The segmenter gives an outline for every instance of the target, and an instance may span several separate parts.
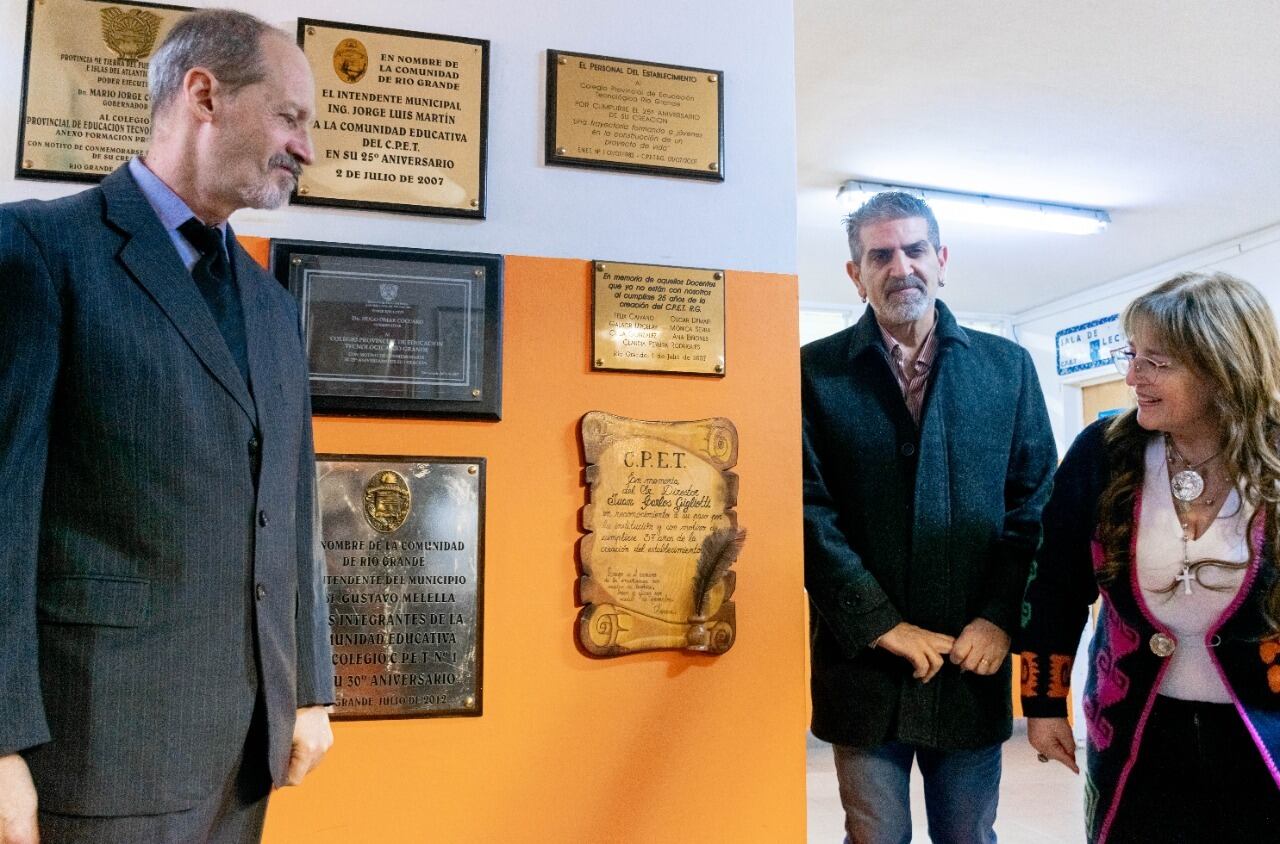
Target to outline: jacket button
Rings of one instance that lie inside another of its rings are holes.
[[[268,524],[268,517],[265,511],[260,510],[258,514],[258,524],[263,527],[266,527]]]
[[[256,595],[258,600],[263,600],[266,596],[266,589],[263,584],[259,583],[256,588]]]
[[[913,444],[908,442],[909,443],[903,443],[900,448],[900,452],[903,456],[910,457],[915,453],[915,448]]]
[[[247,445],[248,454],[251,456],[256,457],[259,451],[260,443],[258,439],[255,437],[248,440]]]

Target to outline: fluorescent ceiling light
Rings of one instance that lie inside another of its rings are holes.
[[[885,191],[901,191],[924,199],[939,219],[1077,235],[1095,234],[1104,230],[1111,221],[1106,210],[1077,207],[936,189],[853,180],[848,180],[838,189],[837,200],[849,211],[854,211],[876,194]]]

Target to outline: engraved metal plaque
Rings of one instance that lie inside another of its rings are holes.
[[[94,183],[145,149],[151,127],[146,62],[170,29],[192,7],[130,2],[105,2],[101,0],[29,0],[16,176]]]
[[[485,466],[484,458],[394,457],[330,455],[317,455],[317,474],[330,636],[334,654],[335,714],[336,718],[481,714]]]
[[[672,648],[715,654],[726,652],[736,639],[735,574],[732,568],[746,539],[737,522],[738,476],[730,470],[738,460],[738,435],[731,421],[722,417],[683,422],[642,421],[593,410],[582,417],[581,431],[590,495],[582,514],[580,601],[584,606],[579,617],[578,640],[591,655],[609,657],[645,650]]]
[[[547,70],[547,115],[545,156],[547,163],[603,168],[720,181],[724,180],[723,95],[724,77],[721,71],[549,50]]]
[[[630,370],[718,375],[725,373],[725,274],[720,270],[597,261],[593,263],[593,368],[599,370]]]
[[[271,271],[298,298],[309,365],[313,406],[317,411],[359,415],[423,415],[498,419],[501,413],[502,256],[386,247],[368,247],[300,241],[272,240]]]
[[[312,131],[316,161],[301,176],[293,200],[299,203],[479,218],[485,217],[485,185],[489,41],[306,19],[299,19],[298,42],[308,59],[316,82],[316,117]]]

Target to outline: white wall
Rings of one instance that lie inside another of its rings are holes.
[[[1064,376],[1057,375],[1055,341],[1057,331],[1120,312],[1129,301],[1181,271],[1223,271],[1249,281],[1260,289],[1276,311],[1280,313],[1280,226],[1275,226],[1179,258],[1130,276],[1100,285],[1067,298],[1018,314],[1013,320],[1016,339],[1030,351],[1038,372],[1061,456],[1081,427],[1080,386],[1119,377],[1110,367]]]
[[[314,0],[269,2],[218,3],[252,12],[293,33],[297,16],[486,39],[491,42],[490,65],[487,220],[448,220],[404,214],[299,207],[280,212],[241,211],[232,220],[241,234],[560,257],[593,258],[794,273],[796,265],[795,188],[794,28],[792,0],[755,0],[747,7],[731,0],[645,0],[561,0],[557,2],[422,0],[411,2]],[[543,165],[546,49],[557,49],[724,70],[725,76],[725,182],[718,183]],[[0,101],[9,104],[0,120],[0,202],[32,197],[51,198],[84,189],[82,185],[14,179],[27,1],[0,0]],[[216,5],[207,1],[176,0],[194,6]]]

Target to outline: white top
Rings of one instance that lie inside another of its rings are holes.
[[[1199,582],[1191,581],[1191,593],[1186,595],[1183,581],[1171,593],[1161,594],[1152,590],[1165,589],[1184,568],[1183,527],[1171,493],[1163,437],[1153,437],[1145,454],[1145,473],[1137,547],[1138,582],[1150,614],[1170,631],[1178,643],[1158,691],[1162,695],[1185,700],[1230,703],[1232,698],[1209,656],[1206,635],[1238,594],[1246,570],[1231,570],[1209,566],[1201,567],[1197,573]],[[1237,490],[1231,490],[1216,519],[1199,539],[1187,542],[1187,558],[1192,562],[1206,558],[1240,563],[1249,559],[1248,528],[1252,509],[1243,504]],[[1201,584],[1224,588],[1220,591]]]

